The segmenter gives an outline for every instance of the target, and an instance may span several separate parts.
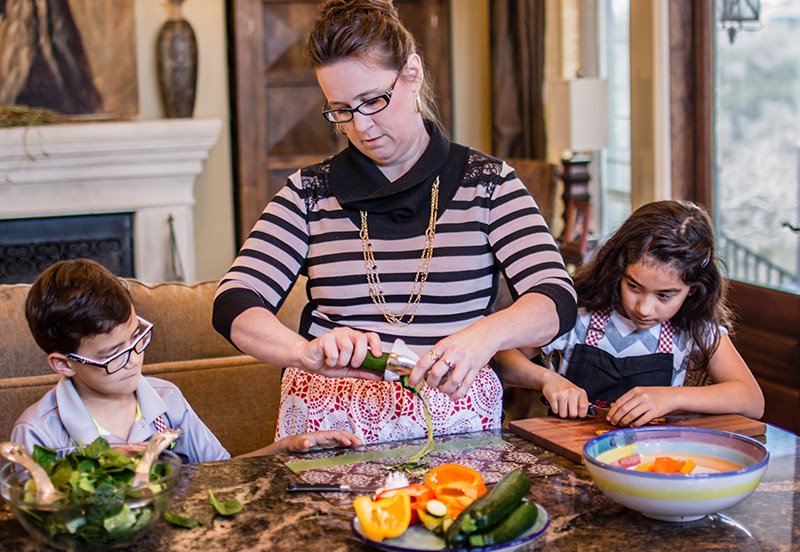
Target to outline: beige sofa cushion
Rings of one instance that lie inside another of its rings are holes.
[[[16,284],[14,285],[0,285],[0,375],[4,378],[13,378],[52,374],[47,364],[46,356],[36,343],[31,334],[25,316],[25,302],[30,284]]]
[[[274,440],[280,394],[281,369],[258,361],[248,356],[242,356],[182,362],[164,363],[145,367],[145,374],[171,381],[178,387],[199,416],[218,438],[225,448],[234,456],[263,447]]]
[[[219,282],[203,282],[190,285],[171,283],[151,285],[128,279],[129,287],[137,314],[154,324],[153,339],[145,354],[145,363],[151,364],[175,361],[237,356],[241,354],[212,328],[211,322],[213,299]]]

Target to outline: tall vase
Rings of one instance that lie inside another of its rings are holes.
[[[164,113],[167,118],[191,117],[194,109],[197,75],[197,44],[194,31],[188,21],[183,18],[181,7],[184,0],[170,0],[170,16],[158,32],[156,51],[159,83]]]

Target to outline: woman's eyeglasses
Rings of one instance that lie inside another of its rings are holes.
[[[396,84],[400,76],[399,72],[394,81],[388,90],[380,95],[365,101],[353,108],[342,108],[323,110],[322,114],[330,123],[344,123],[352,120],[355,112],[361,113],[363,115],[373,115],[387,108],[389,104]]]
[[[140,354],[147,348],[151,341],[153,324],[137,316],[140,330],[141,330],[139,335],[131,346],[103,360],[94,360],[72,353],[65,355],[67,359],[85,364],[104,368],[106,372],[110,375],[120,370],[129,362],[132,350]]]

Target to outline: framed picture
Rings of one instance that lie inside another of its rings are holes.
[[[28,0],[0,0],[0,104],[16,104],[38,108],[48,108],[64,114],[94,118],[130,118],[138,114],[138,106],[134,14],[135,0],[62,0],[45,2]]]
[[[566,257],[582,259],[586,255],[588,242],[589,227],[591,218],[591,202],[586,200],[572,200],[567,206],[565,227],[561,240],[561,246],[562,254]]]

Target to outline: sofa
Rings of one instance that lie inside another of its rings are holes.
[[[191,405],[231,454],[236,455],[262,447],[273,441],[279,403],[281,368],[267,365],[239,352],[213,329],[210,320],[217,281],[192,284],[166,283],[151,285],[128,279],[128,284],[137,313],[154,324],[153,339],[145,354],[144,374],[172,381],[180,388]],[[48,368],[45,354],[36,344],[29,331],[23,310],[30,284],[0,285],[0,440],[8,439],[14,423],[20,414],[57,383],[59,377]],[[277,316],[290,327],[297,328],[301,310],[306,301],[304,283],[299,280]]]

